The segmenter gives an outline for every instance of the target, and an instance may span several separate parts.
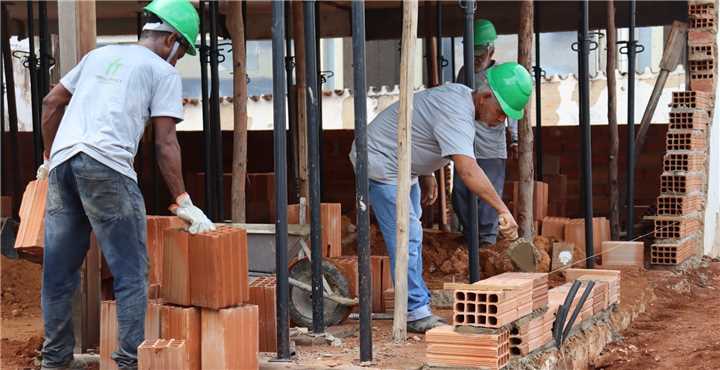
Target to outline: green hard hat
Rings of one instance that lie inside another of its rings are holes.
[[[193,5],[187,0],[154,0],[143,9],[155,15],[174,28],[181,34],[189,46],[187,53],[191,55],[196,55],[195,43],[199,32],[199,16]]]
[[[497,34],[494,25],[489,20],[485,19],[479,19],[474,21],[474,46],[478,46],[490,44],[494,42],[497,38]]]
[[[523,118],[524,110],[532,92],[533,83],[529,72],[521,65],[515,62],[507,62],[489,68],[486,73],[489,86],[501,107],[508,117],[518,120]]]

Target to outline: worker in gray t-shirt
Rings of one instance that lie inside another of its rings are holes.
[[[496,126],[492,126],[480,121],[475,125],[475,133],[474,152],[478,164],[484,171],[498,194],[502,197],[508,153],[506,141],[506,131],[510,131],[511,136],[510,155],[513,159],[517,157],[518,145],[517,121],[508,116],[506,129],[505,123]],[[475,62],[474,66],[475,76],[475,88],[481,88],[487,86],[486,70],[494,65],[493,57],[496,34],[493,24],[489,21],[484,19],[475,20]],[[452,200],[453,208],[462,226],[466,242],[470,244],[471,191],[467,188],[459,176],[455,176],[453,180]],[[498,221],[496,210],[490,205],[482,200],[478,200],[478,232],[480,246],[496,243]],[[457,79],[457,83],[465,83],[465,65],[460,69]]]
[[[473,90],[463,85],[450,83],[414,94],[413,102],[411,136],[411,179],[409,219],[408,304],[408,331],[421,333],[442,324],[442,320],[430,312],[430,295],[422,276],[422,245],[421,204],[431,205],[437,197],[437,188],[433,173],[453,160],[458,175],[472,192],[493,206],[501,219],[501,233],[510,238],[517,236],[517,225],[509,211],[476,161],[473,146],[476,122],[489,122],[493,125],[502,124],[508,115],[517,118],[521,117],[532,88],[529,72],[516,63],[506,63],[494,67],[488,71],[488,85],[481,89]],[[397,180],[398,174],[397,140],[398,132],[398,102],[383,111],[369,124],[367,135],[369,194],[370,205],[381,230],[393,266],[395,265]],[[355,142],[349,156],[354,166],[356,162]]]

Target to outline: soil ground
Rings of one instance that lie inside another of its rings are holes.
[[[642,290],[653,289],[657,298],[651,305],[628,329],[621,333],[622,339],[608,346],[602,357],[594,366],[598,369],[720,369],[720,261],[707,262],[699,268],[682,271],[630,269],[623,270],[622,299],[620,309],[636,301]],[[11,260],[0,257],[0,275],[2,290],[2,332],[0,369],[36,369],[33,363],[42,342],[42,324],[39,301],[40,279],[40,266],[24,261]],[[392,320],[373,320],[373,341],[374,367],[403,369],[420,368],[424,360],[425,344],[422,335],[410,335],[406,344],[392,344]],[[312,368],[326,367],[341,368],[358,365],[359,346],[356,321],[350,321],[344,326],[355,334],[343,339],[341,346],[297,346],[298,356],[293,362]],[[450,311],[437,311],[436,313],[449,319]],[[551,280],[554,286],[562,280],[554,274]]]

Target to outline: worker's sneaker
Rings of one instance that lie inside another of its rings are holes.
[[[432,315],[418,320],[407,322],[407,330],[410,332],[423,334],[427,331],[433,328],[446,324],[445,320],[435,315]]]
[[[54,367],[52,368],[43,366],[40,370],[84,370],[90,368],[91,364],[98,362],[91,361],[81,358],[75,358],[66,365],[58,368]]]

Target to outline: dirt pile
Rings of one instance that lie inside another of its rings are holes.
[[[14,318],[20,316],[26,316],[39,313],[40,309],[41,266],[24,260],[12,260],[3,256],[0,265],[0,282],[2,301],[2,318]]]

